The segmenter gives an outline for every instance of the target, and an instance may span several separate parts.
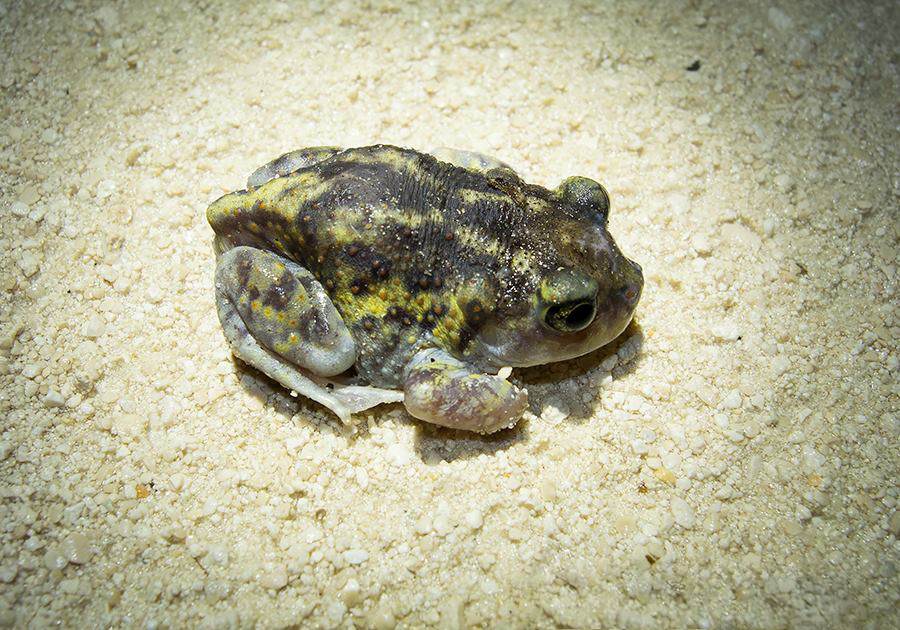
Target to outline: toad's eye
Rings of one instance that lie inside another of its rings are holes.
[[[609,209],[609,200],[608,193],[602,185],[588,178],[578,176],[574,176],[565,179],[557,189],[557,193],[561,199],[570,205],[587,213],[591,213],[598,217],[601,223],[605,225],[608,219]]]
[[[554,330],[565,333],[583,330],[593,322],[596,315],[598,286],[596,281],[585,273],[572,269],[561,269],[543,280],[540,290],[541,318],[544,324]]]
[[[576,332],[585,328],[592,322],[596,313],[596,302],[592,299],[567,302],[549,307],[545,315],[545,323],[552,328],[561,332]]]

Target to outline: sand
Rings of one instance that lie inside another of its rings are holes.
[[[373,627],[883,628],[899,626],[898,312],[900,10],[896,2],[448,3],[409,6],[391,1],[320,3],[82,3],[3,2],[0,10],[0,625],[20,627]],[[647,282],[635,321],[619,341],[577,361],[512,373],[530,391],[531,411],[516,429],[486,438],[434,429],[413,420],[397,405],[378,408],[350,426],[231,359],[215,314],[212,287],[214,260],[204,208],[263,163],[287,150],[313,145],[357,146],[376,142],[482,151],[513,164],[525,179],[551,187],[572,173],[597,178],[612,194],[610,228],[625,254],[642,264]]]

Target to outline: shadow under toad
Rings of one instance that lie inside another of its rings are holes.
[[[517,444],[527,442],[529,434],[528,421],[523,419],[516,426],[486,435],[446,428],[422,422],[417,423],[414,439],[414,449],[421,460],[426,463],[434,463],[439,460],[448,462],[476,457],[480,455],[491,455],[505,450]]]
[[[398,419],[415,424],[414,448],[422,462],[453,461],[494,454],[528,441],[530,433],[528,419],[521,420],[516,426],[487,435],[446,428],[419,421],[405,413],[397,414],[395,410],[403,410],[400,403],[380,405],[367,413],[377,424]],[[640,324],[633,320],[622,334],[612,342],[586,355],[562,362],[514,370],[511,379],[517,386],[529,388],[529,410],[537,417],[533,422],[542,422],[540,415],[548,400],[560,398],[559,391],[562,384],[575,382],[601,369],[601,364],[610,356],[618,353],[625,343],[633,344],[634,355],[632,359],[612,369],[617,379],[636,370],[642,358],[644,335]],[[291,396],[287,390],[261,372],[233,357],[241,385],[251,395],[259,398],[287,421],[298,415],[304,418],[303,422],[316,429],[336,432],[349,431],[351,440],[367,439],[369,432],[364,422],[354,428],[343,426],[327,408],[309,399]],[[597,400],[584,404],[578,389],[565,399],[568,409],[567,422],[580,424],[593,417]]]
[[[641,360],[644,340],[643,330],[638,322],[633,320],[622,334],[611,343],[581,357],[559,363],[514,370],[511,380],[519,386],[527,387],[529,392],[529,409],[537,418],[531,422],[542,422],[540,415],[546,401],[552,395],[558,395],[559,384],[567,381],[573,382],[601,369],[601,365],[609,356],[617,353],[626,342],[633,345],[634,357],[630,360],[612,369],[618,379],[635,371]],[[415,440],[415,450],[423,461],[431,461],[437,458],[447,461],[472,458],[484,454],[490,455],[527,441],[530,433],[529,420],[523,419],[514,427],[487,436],[421,423],[417,425]],[[593,417],[596,406],[596,399],[586,405],[577,394],[569,401],[569,414],[566,421],[577,424],[583,423]]]
[[[530,408],[539,417],[545,405],[549,402],[561,399],[568,408],[567,422],[579,424],[592,418],[602,394],[598,395],[597,386],[584,382],[594,374],[605,371],[601,366],[610,356],[617,355],[626,343],[631,345],[628,361],[618,361],[611,371],[616,380],[635,372],[643,359],[644,333],[640,323],[633,319],[624,332],[610,343],[582,356],[566,361],[552,364],[519,369],[514,371],[514,378],[519,385],[528,388]],[[585,392],[589,393],[590,402],[584,402],[581,395]]]

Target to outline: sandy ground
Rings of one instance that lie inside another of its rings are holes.
[[[0,4],[0,608],[0,625],[23,627],[374,627],[885,628],[898,626],[898,510],[898,198],[898,63],[900,11],[896,2],[548,2],[406,7],[400,2],[274,3],[80,3],[66,2]],[[252,169],[287,150],[310,145],[375,143],[482,150],[515,165],[526,179],[550,186],[571,173],[595,177],[612,192],[611,230],[625,253],[642,264],[647,282],[635,322],[615,345],[568,364],[517,371],[512,379],[529,387],[532,413],[514,430],[489,438],[439,431],[411,420],[398,405],[379,408],[351,427],[230,359],[213,307],[211,232],[203,215],[210,200],[241,186]]]

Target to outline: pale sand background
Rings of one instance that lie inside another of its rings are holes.
[[[0,319],[0,541],[0,624],[25,627],[352,627],[898,627],[898,553],[898,151],[898,3],[786,2],[533,3],[407,8],[399,2],[240,5],[236,3],[5,3],[0,6]],[[533,413],[516,430],[488,439],[431,430],[389,406],[350,428],[231,361],[213,309],[211,235],[203,211],[217,195],[242,186],[249,171],[285,150],[316,144],[363,145],[377,140],[427,149],[443,145],[491,153],[517,166],[526,179],[551,186],[570,173],[596,177],[612,192],[611,230],[627,255],[642,263],[648,284],[627,342],[568,365],[516,373],[530,388]]]

